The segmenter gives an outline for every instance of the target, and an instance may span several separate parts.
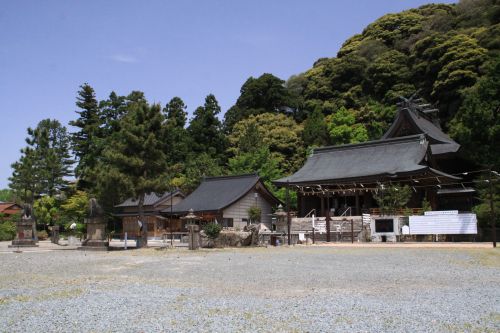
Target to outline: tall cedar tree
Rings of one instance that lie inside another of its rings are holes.
[[[75,169],[75,174],[78,179],[78,188],[88,190],[93,188],[92,174],[97,164],[98,158],[102,152],[99,148],[99,139],[101,135],[101,126],[102,122],[98,102],[96,98],[94,90],[89,84],[86,83],[79,87],[82,89],[78,92],[76,105],[80,110],[75,112],[80,115],[78,119],[69,122],[70,125],[80,129],[76,132],[72,133],[72,141],[74,153],[78,160],[78,164]]]
[[[226,145],[225,137],[222,131],[222,126],[220,121],[217,117],[221,110],[214,95],[211,94],[206,97],[204,106],[196,109],[194,113],[194,117],[191,121],[188,130],[189,134],[193,141],[193,153],[208,153],[212,158],[223,159]]]
[[[190,150],[189,137],[185,128],[187,117],[186,106],[181,98],[177,97],[173,97],[166,105],[163,112],[166,119],[165,126],[166,133],[165,138],[165,151],[168,161],[171,166],[181,163],[184,163]]]
[[[316,107],[314,111],[308,117],[304,123],[303,137],[304,143],[308,146],[322,146],[328,144],[328,134],[326,121],[324,116],[320,108]]]
[[[161,107],[157,104],[149,105],[144,101],[129,103],[127,114],[120,120],[120,131],[114,134],[103,152],[105,161],[106,173],[109,177],[120,178],[127,186],[138,201],[138,211],[139,219],[143,224],[141,236],[138,242],[138,247],[147,246],[147,225],[144,218],[144,199],[146,194],[164,192],[168,187],[167,166],[163,140],[163,124],[164,118],[161,112]]]

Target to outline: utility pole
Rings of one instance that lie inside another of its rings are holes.
[[[496,220],[494,208],[494,197],[493,193],[492,174],[492,170],[490,166],[489,171],[488,181],[489,183],[489,200],[490,206],[491,220],[492,230],[493,248],[496,248]]]
[[[287,180],[286,191],[286,202],[287,220],[287,228],[288,244],[290,247],[291,243],[291,224],[290,207],[289,188],[289,184]]]
[[[171,188],[170,199],[170,211],[169,222],[170,240],[171,246],[173,249],[173,238],[172,225],[173,207],[173,196],[174,192]]]

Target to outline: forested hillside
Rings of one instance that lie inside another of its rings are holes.
[[[258,172],[278,195],[282,195],[270,182],[301,167],[311,147],[358,142],[380,138],[393,120],[399,96],[409,96],[416,92],[439,110],[439,116],[444,130],[463,146],[463,155],[477,165],[499,165],[500,111],[500,0],[467,0],[455,5],[433,4],[395,14],[385,15],[345,42],[335,57],[317,59],[310,69],[285,81],[269,73],[256,78],[251,77],[241,86],[241,93],[235,104],[223,115],[214,95],[206,96],[205,104],[194,109],[192,118],[188,119],[187,107],[179,96],[164,105],[150,104],[142,92],[135,91],[124,97],[112,92],[107,100],[97,101],[92,86],[83,84],[78,93],[76,119],[69,124],[75,129],[69,135],[58,121],[43,120],[36,129],[28,131],[28,143],[20,160],[13,164],[11,187],[23,201],[31,201],[42,193],[53,194],[68,187],[67,177],[70,172],[69,147],[76,157],[74,174],[78,180],[77,188],[99,198],[108,211],[127,196],[140,197],[149,192],[160,192],[176,186],[187,192],[193,190],[204,176]],[[67,194],[83,195],[74,189]],[[51,156],[48,161],[42,156]]]

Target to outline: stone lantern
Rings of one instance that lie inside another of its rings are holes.
[[[32,208],[30,204],[25,204],[23,208],[23,212],[22,216],[16,223],[16,236],[12,243],[9,247],[37,247],[36,241],[34,239],[33,229],[34,221],[32,214]]]
[[[280,203],[277,209],[273,215],[277,219],[276,224],[276,231],[283,232],[287,232],[287,212],[284,211],[282,206]]]
[[[195,215],[193,209],[189,209],[187,216],[181,217],[181,219],[186,220],[186,228],[188,229],[189,233],[189,249],[191,250],[195,250],[199,248],[200,246],[200,226],[194,223],[201,218]]]
[[[84,223],[86,224],[87,228],[87,238],[82,242],[82,246],[77,249],[82,250],[86,250],[107,251],[109,246],[109,242],[107,241],[105,231],[106,227],[106,223],[104,217],[104,212],[100,205],[98,204],[96,198],[89,199],[89,213],[88,217],[84,219]]]

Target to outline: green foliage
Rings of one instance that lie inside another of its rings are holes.
[[[75,169],[75,174],[79,180],[79,187],[85,189],[90,189],[94,180],[92,172],[96,168],[102,149],[99,140],[102,136],[101,130],[102,120],[99,108],[99,104],[97,101],[94,90],[89,84],[84,83],[78,92],[77,100],[76,104],[79,110],[75,112],[79,115],[78,119],[68,122],[72,126],[78,128],[77,132],[72,133],[72,146],[75,156],[77,157],[78,163]],[[103,103],[104,108],[108,106],[111,111],[117,108],[110,99],[110,103]],[[115,111],[106,112],[107,116],[115,119],[118,118],[110,114]],[[116,127],[118,125],[113,121]]]
[[[421,205],[422,205],[422,211],[424,212],[428,211],[432,211],[432,208],[430,202],[426,199],[428,198],[424,198]]]
[[[265,113],[256,116],[252,116],[237,123],[228,138],[230,147],[229,152],[235,155],[245,151],[245,147],[240,145],[240,140],[244,137],[248,135],[248,128],[256,128],[259,134],[258,135],[261,139],[262,145],[268,147],[273,159],[275,159],[284,173],[290,173],[302,166],[304,158],[304,145],[302,139],[302,126],[296,123],[293,119],[282,114],[277,114]],[[256,148],[258,147],[256,141]]]
[[[223,159],[226,146],[226,141],[222,131],[222,125],[217,116],[221,111],[217,101],[214,95],[211,94],[206,97],[204,107],[198,107],[194,112],[194,117],[191,121],[187,130],[192,140],[192,150],[196,153],[206,153],[215,158]]]
[[[200,184],[204,177],[219,176],[223,175],[223,170],[218,160],[205,153],[197,154],[190,155],[184,164],[179,166],[179,171],[175,173],[175,175],[171,181],[171,185],[180,188],[185,193],[189,193],[195,190]]]
[[[282,112],[282,109],[290,104],[290,95],[284,85],[285,82],[271,74],[266,73],[257,78],[250,77],[241,87],[240,94],[235,106],[231,107],[226,113],[224,123],[225,128],[228,132],[232,130],[233,126],[241,120],[245,119],[252,115],[257,115],[265,113],[277,113]]]
[[[45,225],[52,225],[57,224],[59,215],[59,210],[58,203],[54,197],[48,196],[43,196],[35,201],[33,207],[34,215],[38,224]]]
[[[81,224],[88,213],[89,197],[87,193],[83,191],[75,191],[77,192],[70,197],[60,206],[61,220],[65,222],[70,225],[73,222]]]
[[[186,107],[183,101],[178,97],[174,97],[167,104],[163,110],[166,119],[165,126],[165,153],[169,165],[174,165],[178,163],[183,163],[187,158],[191,150],[191,139],[185,127],[187,119]]]
[[[247,212],[249,218],[252,223],[260,222],[261,220],[261,216],[262,212],[261,208],[256,206],[251,206],[253,207],[248,208]]]
[[[495,224],[497,228],[500,227],[500,182],[498,177],[494,176],[492,178],[492,186],[490,190],[490,182],[485,182],[486,178],[485,177],[481,178],[482,182],[478,183],[477,189],[479,193],[479,199],[481,203],[473,208],[473,212],[477,214],[478,223],[481,228],[491,228],[493,218],[491,213],[490,200],[490,192],[491,190],[492,195],[493,203],[495,214]]]
[[[335,145],[351,143],[356,143],[363,142],[368,140],[368,133],[366,129],[363,125],[356,122],[355,112],[352,110],[348,110],[342,107],[335,113],[327,117],[327,125],[331,143]]]
[[[483,76],[473,87],[464,92],[465,98],[464,102],[455,117],[451,122],[450,133],[453,138],[460,142],[464,149],[464,154],[477,163],[485,165],[500,165],[500,155],[498,151],[498,147],[500,143],[500,60],[498,59],[491,64],[487,75]]]
[[[150,105],[144,100],[139,99],[139,101],[130,103],[127,114],[120,121],[120,131],[113,134],[103,152],[103,160],[99,167],[101,171],[98,175],[99,183],[102,187],[107,184],[110,178],[119,180],[119,184],[129,190],[132,196],[138,199],[138,207],[139,219],[143,220],[143,208],[145,194],[153,192],[160,193],[168,189],[168,179],[166,158],[163,150],[164,118],[161,112],[161,108],[158,104]],[[147,244],[146,229],[144,227],[141,244]]]
[[[406,206],[409,201],[411,197],[411,188],[407,185],[402,186],[398,185],[393,185],[385,188],[383,186],[379,187],[377,192],[374,194],[374,198],[379,206],[381,210],[382,214],[394,214],[397,210],[402,208]]]
[[[408,66],[408,56],[396,50],[389,50],[376,57],[367,69],[367,84],[378,100],[381,100],[389,104],[393,104],[398,100],[398,96],[407,96],[411,94],[415,91],[415,87],[408,83],[411,78],[411,72]]]
[[[20,159],[12,165],[13,173],[10,179],[10,188],[14,190],[18,197],[27,202],[32,202],[34,197],[43,194],[54,195],[65,189],[68,185],[66,178],[72,174],[71,169],[73,162],[70,157],[69,148],[69,139],[65,127],[60,124],[58,120],[45,119],[40,121],[35,129],[28,128],[27,132],[29,136],[26,140],[28,146],[21,150],[22,155]]]
[[[214,223],[207,223],[203,228],[204,231],[208,238],[212,239],[213,240],[217,238],[220,233],[222,229],[222,227],[220,224]]]
[[[15,198],[14,192],[10,189],[1,189],[0,192],[0,201],[7,202],[13,202]]]
[[[16,228],[15,221],[20,218],[18,214],[14,215],[7,218],[0,216],[0,241],[9,241],[14,239],[16,235]]]
[[[308,118],[304,121],[303,140],[306,146],[323,146],[328,144],[329,140],[326,122],[323,114],[319,107],[316,107],[313,113],[309,114]]]
[[[377,140],[381,138],[384,133],[388,130],[394,119],[396,112],[396,105],[387,106],[381,103],[373,101],[369,101],[369,102],[356,111],[357,123],[361,124],[367,129],[368,135],[369,140]]]

